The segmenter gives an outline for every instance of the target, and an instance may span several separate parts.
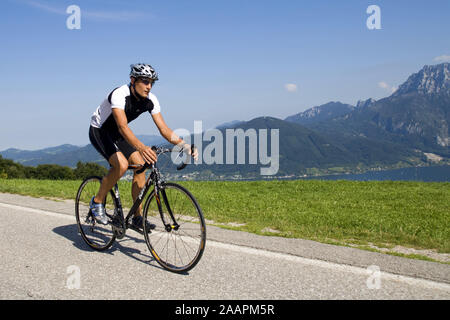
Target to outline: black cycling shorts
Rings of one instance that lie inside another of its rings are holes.
[[[137,151],[136,149],[127,142],[119,132],[112,132],[91,126],[90,125],[89,134],[89,138],[91,143],[98,152],[109,162],[110,157],[114,154],[121,151],[128,160],[131,154]]]

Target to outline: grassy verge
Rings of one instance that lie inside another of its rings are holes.
[[[395,182],[323,181],[299,181],[206,182],[179,182],[192,192],[199,202],[207,219],[224,227],[262,234],[309,239],[327,243],[364,245],[368,243],[380,246],[391,246],[398,245],[420,249],[435,249],[439,252],[450,253],[450,183]],[[5,180],[0,180],[0,192],[15,193],[40,197],[74,199],[79,185],[80,181]],[[120,182],[120,188],[125,206],[131,207],[130,183]],[[233,226],[229,223],[238,223],[239,227]]]

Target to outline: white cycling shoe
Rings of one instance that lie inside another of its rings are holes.
[[[91,200],[90,204],[90,208],[94,218],[97,222],[101,224],[106,225],[108,224],[108,217],[106,216],[106,212],[105,208],[103,204],[98,204],[94,202],[95,195]]]

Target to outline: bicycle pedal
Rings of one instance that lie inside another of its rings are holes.
[[[142,235],[144,235],[144,233],[141,229],[137,228],[130,224],[129,227],[131,229],[141,234]]]

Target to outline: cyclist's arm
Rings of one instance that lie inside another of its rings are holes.
[[[129,127],[126,115],[124,110],[117,108],[113,108],[112,113],[114,117],[117,124],[118,129],[120,133],[125,139],[129,143],[139,151],[143,157],[145,161],[153,163],[157,160],[156,155],[154,151],[150,147],[146,146],[137,138]]]
[[[183,146],[187,150],[190,155],[191,153],[191,146],[188,144],[171,130],[167,125],[164,120],[160,112],[153,114],[152,112],[152,116],[153,120],[157,127],[161,135],[169,142],[175,145]],[[198,152],[195,148],[193,156],[196,161],[198,157]]]
[[[175,145],[179,145],[180,143],[184,144],[185,142],[180,138],[168,127],[163,118],[160,112],[155,114],[152,114],[153,121],[154,121],[161,135],[169,142]]]

